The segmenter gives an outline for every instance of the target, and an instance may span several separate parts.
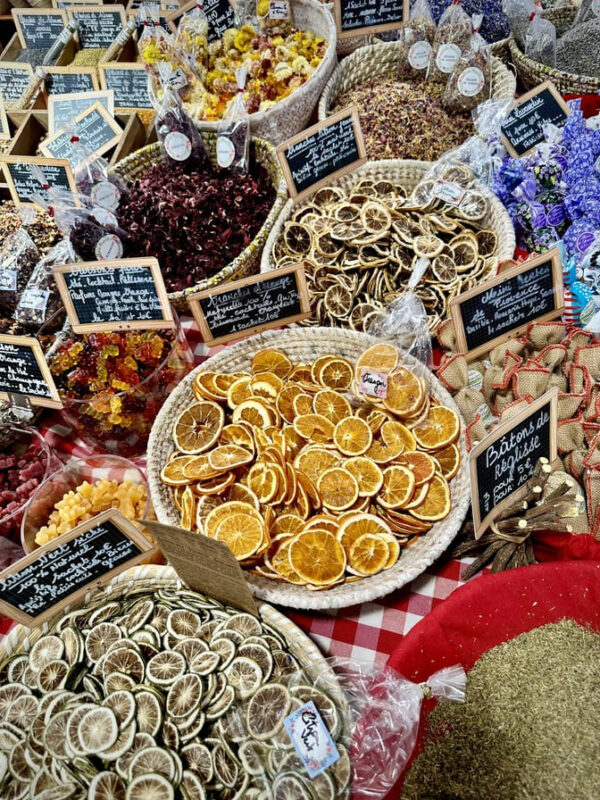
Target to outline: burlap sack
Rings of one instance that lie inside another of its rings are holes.
[[[590,332],[579,329],[572,329],[567,335],[563,343],[567,348],[568,360],[572,361],[574,358],[575,352],[578,347],[586,346],[592,342],[594,336]]]
[[[437,374],[439,378],[449,391],[456,392],[468,385],[468,375],[469,367],[465,356],[460,353],[455,355],[444,355],[437,370]]]
[[[600,343],[579,347],[575,350],[574,363],[578,365],[582,365],[588,368],[590,375],[593,380],[598,380],[600,377]]]
[[[527,407],[531,401],[530,399],[523,399],[519,400],[514,400],[504,406],[499,418],[501,423],[503,422],[519,413]]]
[[[534,358],[535,362],[552,371],[557,370],[567,358],[567,349],[564,344],[552,344],[554,345],[549,345],[538,353]]]
[[[477,415],[473,421],[466,427],[465,432],[467,449],[470,450],[486,437],[487,433],[487,430],[480,415]]]
[[[557,445],[558,449],[561,454],[566,454],[585,447],[585,438],[583,428],[583,421],[581,415],[576,417],[559,422],[557,432]]]
[[[516,399],[520,399],[530,395],[534,400],[538,398],[547,391],[551,370],[545,368],[530,360],[523,366],[516,371],[512,379],[512,387]]]
[[[454,353],[457,350],[456,335],[453,323],[451,318],[449,318],[438,327],[437,336],[439,342],[442,347]]]
[[[565,420],[575,417],[585,400],[587,395],[585,393],[577,394],[573,394],[560,391],[558,397],[558,402],[557,407],[559,420]]]
[[[568,388],[568,381],[565,375],[558,373],[552,373],[549,378],[548,385],[548,389],[556,387],[562,392],[567,392]]]
[[[593,382],[588,369],[584,366],[571,363],[563,369],[569,380],[569,388],[572,393],[577,393],[584,392],[588,394],[592,391]]]
[[[501,390],[496,392],[492,410],[496,417],[501,417],[503,411],[506,407],[514,402],[516,398],[512,390],[508,389],[509,390]]]
[[[459,408],[464,419],[467,424],[471,423],[479,413],[482,416],[479,410],[483,405],[487,410],[487,404],[484,396],[480,391],[466,387],[464,387],[454,395],[454,399]]]
[[[488,357],[491,363],[497,365],[502,365],[505,363],[506,353],[512,353],[516,355],[523,355],[526,349],[526,344],[525,340],[517,338],[513,338],[497,346],[492,350],[490,352]]]
[[[560,322],[542,322],[540,323],[531,323],[527,329],[527,338],[535,350],[540,351],[550,344],[557,344],[563,341],[568,325]]]

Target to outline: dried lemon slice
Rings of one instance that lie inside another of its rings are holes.
[[[381,203],[374,201],[368,201],[363,206],[360,213],[361,220],[366,231],[373,234],[380,233],[389,229],[392,222],[391,214],[387,207]]]
[[[326,585],[334,582],[341,578],[346,566],[346,557],[343,548],[334,535],[324,530],[312,529],[296,537],[291,543],[289,549],[289,556],[292,567],[303,580],[315,585]]]
[[[339,284],[335,284],[327,289],[324,296],[324,302],[327,309],[331,314],[337,318],[342,318],[348,315],[352,306],[352,296],[350,292]]]
[[[208,449],[217,440],[224,423],[224,411],[218,404],[208,400],[198,402],[184,410],[175,423],[173,435],[176,446],[182,453],[191,454],[198,454]]]
[[[444,283],[450,283],[456,279],[457,275],[456,265],[453,258],[444,254],[439,254],[434,259],[431,265],[432,272],[438,280]]]
[[[413,245],[414,251],[417,256],[431,259],[438,255],[442,252],[444,245],[444,241],[433,235],[419,235],[413,241]]]

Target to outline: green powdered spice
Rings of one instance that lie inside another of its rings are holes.
[[[468,675],[465,704],[442,701],[430,716],[425,750],[414,763],[404,783],[402,800],[568,800],[597,800],[600,796],[600,636],[570,621],[544,626],[490,650],[475,665]]]

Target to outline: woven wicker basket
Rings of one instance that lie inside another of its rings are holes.
[[[527,57],[512,36],[509,41],[510,57],[516,69],[520,87],[524,90],[528,90],[548,80],[552,81],[561,94],[597,94],[600,90],[600,77],[596,77],[573,74],[538,63]],[[543,16],[554,24],[558,38],[571,27],[578,9],[574,7],[565,7],[558,9],[552,9],[544,12]]]
[[[331,111],[336,100],[343,94],[356,86],[380,76],[396,74],[398,59],[401,53],[401,44],[397,42],[387,42],[361,48],[350,55],[339,64],[330,78],[319,101],[318,110],[319,120],[324,120]],[[492,77],[491,98],[497,100],[514,98],[517,82],[514,76],[498,58],[492,58]]]
[[[306,127],[309,121],[323,89],[337,62],[336,47],[337,37],[335,24],[331,13],[328,8],[315,0],[292,0],[293,17],[295,27],[301,30],[310,30],[328,42],[328,48],[322,61],[306,83],[268,109],[251,114],[250,119],[252,134],[275,144],[280,144]],[[200,120],[196,122],[200,130],[215,132],[219,123]]]
[[[180,518],[172,499],[171,490],[160,481],[160,472],[173,448],[172,427],[177,416],[194,401],[193,384],[196,373],[203,369],[230,372],[249,370],[252,357],[260,349],[274,347],[285,352],[294,363],[306,363],[325,353],[339,354],[354,363],[362,351],[376,341],[373,337],[352,331],[318,327],[310,329],[288,328],[251,337],[216,354],[187,376],[173,392],[158,415],[149,438],[147,473],[151,495],[158,520],[166,524],[179,525]],[[462,459],[460,470],[451,483],[452,511],[443,521],[435,524],[430,531],[405,550],[395,566],[377,575],[320,592],[314,592],[302,587],[276,583],[265,578],[247,575],[250,588],[256,596],[277,604],[301,609],[328,609],[345,607],[382,597],[403,586],[418,576],[442,554],[453,540],[461,526],[470,504],[470,485],[464,432],[459,441]],[[439,401],[459,413],[454,401],[438,380],[424,365],[409,357],[404,357],[412,370],[426,380],[429,392]]]
[[[288,195],[284,177],[275,153],[275,148],[270,143],[260,139],[252,139],[251,157],[266,169],[276,191],[276,197],[268,217],[250,245],[231,262],[219,272],[196,285],[183,291],[169,293],[170,302],[178,309],[186,309],[186,297],[190,294],[210,288],[227,281],[238,279],[257,272],[260,256],[270,231],[283,208]],[[139,150],[126,157],[114,167],[113,171],[123,178],[128,184],[140,177],[152,166],[160,161],[160,145],[155,143]],[[203,135],[209,157],[216,164],[215,148],[216,144],[216,134],[204,133]]]

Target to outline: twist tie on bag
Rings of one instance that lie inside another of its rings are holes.
[[[423,693],[423,697],[426,699],[433,699],[434,695],[432,690],[430,686],[425,682],[424,682],[420,684],[419,684],[421,688]]]

